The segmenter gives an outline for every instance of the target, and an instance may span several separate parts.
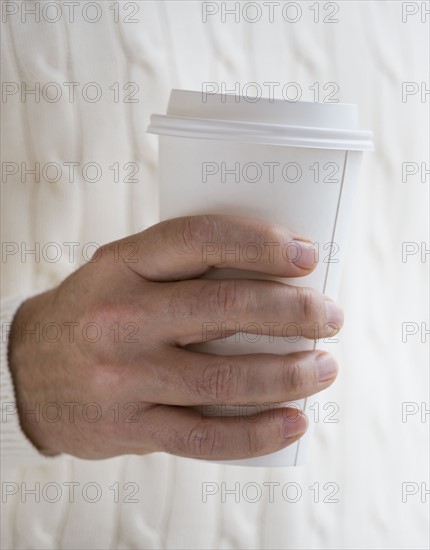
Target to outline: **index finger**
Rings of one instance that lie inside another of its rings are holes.
[[[119,243],[126,244],[135,239],[138,261],[129,266],[136,272],[147,279],[155,281],[179,280],[199,277],[211,268],[230,268],[258,272],[281,277],[298,277],[306,275],[313,270],[317,261],[317,252],[310,240],[283,226],[245,217],[220,215],[213,214],[176,218],[162,222],[149,228],[140,234],[124,239]]]

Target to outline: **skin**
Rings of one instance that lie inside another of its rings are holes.
[[[22,428],[34,445],[45,455],[64,453],[87,459],[100,459],[125,454],[142,455],[159,451],[190,457],[215,460],[249,458],[277,451],[295,442],[306,430],[307,418],[295,409],[273,408],[252,418],[205,417],[193,407],[201,404],[276,403],[298,400],[327,388],[337,376],[337,364],[329,354],[317,350],[286,355],[264,354],[221,356],[193,351],[186,346],[203,341],[202,325],[208,322],[221,329],[211,331],[211,339],[223,338],[222,325],[232,331],[251,321],[259,323],[264,333],[268,323],[299,323],[304,337],[315,338],[315,322],[320,328],[320,337],[331,336],[343,323],[342,311],[330,299],[313,289],[295,287],[275,281],[243,279],[210,280],[197,278],[212,268],[233,268],[280,277],[303,277],[314,269],[316,259],[307,239],[282,226],[239,217],[211,215],[179,218],[163,222],[140,233],[101,247],[91,260],[53,289],[22,303],[12,324],[9,353],[10,365],[16,391]],[[262,244],[263,254],[257,262],[247,261],[245,256],[221,255],[221,243],[239,243],[241,251],[249,242]],[[293,240],[302,248],[301,261],[287,261],[280,251]],[[205,259],[202,253],[207,243],[212,243],[212,253]],[[36,326],[40,328],[38,341],[28,331]],[[271,249],[263,243],[280,243]],[[29,413],[38,407],[39,415]],[[281,335],[275,324],[275,335]]]

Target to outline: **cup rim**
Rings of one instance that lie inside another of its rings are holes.
[[[374,150],[372,131],[360,129],[358,123],[358,110],[356,104],[338,103],[289,102],[283,100],[263,98],[257,102],[249,102],[246,97],[233,94],[211,94],[202,102],[202,92],[172,89],[166,114],[152,114],[147,132],[154,134],[187,138],[224,140],[236,142],[315,148],[369,151]]]

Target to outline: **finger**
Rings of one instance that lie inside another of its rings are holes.
[[[141,233],[119,241],[124,261],[131,248],[135,249],[136,255],[133,262],[128,262],[129,267],[147,279],[159,281],[187,279],[200,276],[211,267],[218,267],[248,270],[283,277],[298,277],[308,274],[314,267],[317,260],[316,251],[309,240],[282,226],[248,218],[232,216],[207,215],[185,217],[172,219],[153,226]]]
[[[262,412],[252,417],[240,417],[240,419],[232,417],[205,417],[195,410],[183,407],[160,405],[145,412],[145,421],[136,425],[143,432],[138,439],[145,440],[148,436],[152,443],[153,452],[165,452],[179,456],[203,459],[222,460],[249,458],[276,452],[295,442],[307,429],[307,418],[296,409],[280,408]],[[138,448],[138,440],[133,444]]]
[[[303,287],[297,287],[274,281],[237,279],[201,280],[166,283],[155,288],[149,299],[158,305],[165,315],[160,321],[158,337],[165,341],[184,345],[224,338],[240,332],[282,337],[287,341],[295,341],[299,337],[317,339],[335,335],[343,324],[343,311],[333,301],[314,289]]]
[[[280,404],[305,398],[330,386],[337,375],[338,367],[336,361],[330,354],[319,351],[296,352],[288,355],[260,354],[229,356],[220,356],[175,349],[151,365],[145,364],[145,376],[143,382],[138,369],[135,376],[130,378],[134,383],[129,392],[135,401],[186,406],[199,405],[229,405],[256,403],[261,404],[276,403]]]

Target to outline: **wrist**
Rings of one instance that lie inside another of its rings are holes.
[[[40,375],[39,368],[44,360],[43,321],[44,313],[54,291],[49,291],[24,301],[18,309],[13,319],[9,340],[8,356],[9,368],[15,392],[18,417],[21,429],[30,442],[42,453],[49,456],[59,454],[50,445],[47,431],[43,429],[44,425],[40,412],[43,407],[43,380]]]

